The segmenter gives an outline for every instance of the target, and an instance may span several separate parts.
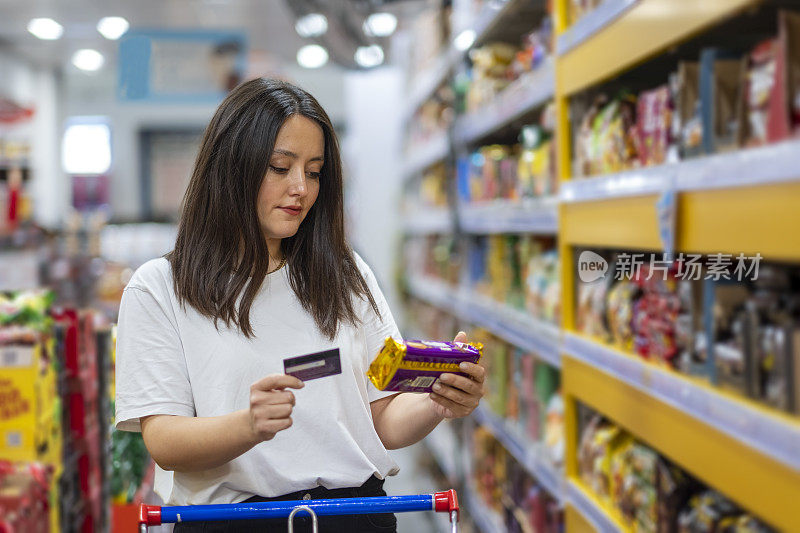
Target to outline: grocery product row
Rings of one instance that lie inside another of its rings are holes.
[[[720,254],[705,261],[698,255],[681,254],[675,262],[658,257],[647,264],[640,263],[646,254],[625,252],[594,254],[608,263],[615,277],[577,285],[576,331],[626,352],[705,380],[719,387],[785,412],[800,414],[800,407],[795,390],[800,384],[800,352],[796,341],[800,325],[798,321],[798,266],[762,261],[760,257],[748,258]]]
[[[471,419],[462,424],[454,422],[436,430],[425,442],[447,482],[458,484],[469,499],[468,513],[483,531],[559,531],[563,520],[560,504],[564,492],[560,482],[564,456],[564,410],[560,390],[559,371],[529,352],[519,349],[481,329],[470,330],[471,341],[483,344],[483,360],[487,370],[486,395],[484,404],[476,410]],[[423,338],[447,338],[466,325],[453,315],[416,300],[411,302],[408,330]]]
[[[136,503],[152,497],[153,465],[140,434],[117,432],[113,428],[114,366],[114,333],[112,322],[116,317],[120,295],[132,272],[128,265],[100,259],[102,225],[91,217],[75,218],[71,228],[59,234],[47,234],[25,220],[6,233],[7,239],[0,247],[0,262],[8,268],[23,269],[22,276],[3,278],[5,284],[0,290],[0,470],[0,529],[9,531],[62,532],[122,531],[135,526]],[[16,282],[26,289],[8,290],[7,284]],[[139,236],[148,240],[147,232],[139,228]]]
[[[769,2],[761,10],[732,18],[710,36],[704,34],[678,47],[669,57],[655,60],[612,79],[571,93],[565,103],[573,122],[564,125],[562,136],[572,130],[569,144],[559,150],[565,154],[573,153],[563,176],[583,177],[612,174],[691,159],[701,156],[785,141],[797,131],[795,96],[799,90],[790,73],[797,59],[790,46],[798,32],[798,13],[779,9]],[[459,197],[473,200],[547,194],[557,190],[552,181],[554,164],[548,140],[555,130],[554,112],[539,109],[549,99],[545,98],[521,114],[533,120],[539,130],[525,129],[510,116],[505,131],[487,130],[485,137],[512,139],[518,137],[523,146],[489,144],[447,171],[458,182]],[[489,58],[478,72],[498,72],[492,80],[507,80],[511,45],[500,42],[492,48],[473,47],[468,55]],[[452,142],[458,150],[460,132],[469,124],[458,124],[459,102],[441,100],[440,115],[451,117],[437,130],[441,133],[455,123]],[[488,109],[504,92],[504,83],[483,106]],[[524,95],[540,88],[530,83],[518,90]],[[451,153],[444,144],[437,157],[445,161]],[[736,31],[736,39],[720,39],[725,30]],[[519,169],[519,178],[511,177],[512,165]],[[534,162],[532,173],[520,162]],[[456,76],[452,82],[451,93],[460,85]],[[501,163],[510,156],[521,164]],[[495,169],[487,169],[486,161],[496,161]],[[435,156],[426,163],[438,163]],[[483,80],[489,74],[482,74],[476,79]],[[555,83],[552,79],[536,83]],[[535,150],[536,158],[526,151]]]
[[[603,507],[615,528],[659,532],[732,531],[766,532],[774,530],[719,492],[708,487],[647,445],[638,440],[622,428],[587,408],[580,407],[580,438],[577,455],[578,479],[572,483],[590,495],[590,501]]]

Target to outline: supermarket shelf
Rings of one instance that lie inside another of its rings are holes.
[[[797,453],[797,444],[800,440],[800,423],[791,417],[779,415],[720,392],[702,383],[655,366],[639,359],[573,334],[566,334],[562,377],[565,395],[579,400],[605,415],[712,487],[718,489],[745,508],[770,522],[780,530],[800,530],[800,515],[785,512],[800,500],[800,457]]]
[[[473,416],[478,423],[488,429],[494,436],[540,485],[558,501],[563,502],[564,490],[562,480],[562,473],[545,458],[540,450],[528,443],[526,439],[506,420],[493,413],[483,405],[479,405],[473,412]]]
[[[605,0],[602,4],[580,19],[563,33],[556,38],[556,55],[563,55],[578,46],[609,25],[639,0]]]
[[[588,14],[558,40],[557,84],[563,95],[570,95],[597,83],[612,78],[621,72],[691,37],[706,28],[740,12],[749,6],[757,4],[761,0],[705,0],[701,2],[694,0],[607,0],[601,8]]]
[[[698,385],[674,372],[651,365],[645,361],[571,333],[565,333],[564,350],[573,357],[602,370],[622,381],[694,417],[706,425],[713,427],[800,472],[800,455],[797,448],[800,441],[800,421],[793,423],[769,415],[764,411],[723,395],[709,387]]]
[[[466,511],[478,527],[483,533],[495,533],[506,530],[501,516],[495,511],[487,507],[471,486],[469,486],[465,489],[466,503]]]
[[[594,529],[598,533],[613,533],[626,531],[626,529],[607,513],[598,502],[595,497],[577,482],[573,480],[569,480],[566,485],[567,505],[578,511]]]
[[[557,234],[558,230],[558,206],[557,197],[520,200],[516,201],[506,200],[497,200],[472,204],[460,204],[459,209],[459,218],[461,229],[468,233],[480,234],[513,233]]]
[[[451,70],[463,56],[463,53],[451,45],[427,70],[417,75],[409,85],[413,89],[408,101],[405,113],[407,119],[414,115],[416,111],[434,92],[446,79]]]
[[[452,43],[447,49],[435,62],[430,68],[417,76],[410,85],[414,88],[409,98],[404,116],[408,118],[412,116],[424,101],[428,99],[440,85],[444,82],[451,71],[465,56],[467,51],[458,50]],[[516,8],[525,3],[526,0],[507,0],[503,2],[487,2],[473,22],[471,29],[475,32],[476,38],[474,44],[480,44],[488,34],[494,30],[504,19],[508,13],[513,13]]]
[[[561,199],[565,202],[575,202],[601,200],[624,197],[658,194],[668,190],[675,190],[679,192],[747,187],[793,182],[800,182],[800,140],[792,140],[777,144],[696,158],[679,163],[664,165],[604,176],[566,181],[561,187]]]
[[[438,425],[423,441],[437,463],[450,482],[454,484],[459,479],[457,465],[454,455],[456,448],[456,440],[452,429],[448,423]]]
[[[450,211],[445,208],[431,208],[424,211],[421,210],[403,214],[405,232],[409,234],[449,234],[453,232],[454,226]]]
[[[31,168],[31,163],[30,159],[26,158],[12,158],[0,157],[0,168],[4,169],[15,168]]]
[[[795,200],[800,192],[800,141],[794,140],[779,144],[706,157],[679,163],[595,178],[574,180],[562,184],[561,195],[563,214],[561,219],[560,236],[563,242],[576,245],[633,249],[661,249],[656,202],[660,194],[668,190],[678,191],[676,249],[688,252],[762,254],[766,259],[800,261],[800,243],[795,239],[784,238],[787,228],[800,227],[800,213]]]
[[[447,130],[439,133],[408,155],[403,174],[407,180],[408,179],[420,173],[428,167],[439,161],[444,159],[448,156],[450,146]]]
[[[554,97],[555,77],[552,57],[548,59],[539,69],[523,75],[499,94],[494,101],[478,110],[462,116],[456,119],[454,130],[454,142],[459,145],[466,145],[474,142],[504,126],[509,124],[516,119],[541,106]]]
[[[533,352],[542,360],[556,367],[561,367],[560,342],[560,332],[557,327],[532,318],[522,311],[514,309],[465,289],[454,289],[439,281],[429,278],[411,276],[409,280],[409,288],[415,296],[458,317],[463,320],[484,328],[506,341],[525,350]]]

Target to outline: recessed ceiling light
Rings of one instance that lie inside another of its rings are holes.
[[[382,48],[378,45],[371,45],[369,46],[358,47],[355,53],[354,59],[358,65],[364,68],[369,68],[377,66],[383,63],[384,59],[384,53]]]
[[[30,20],[27,26],[27,30],[36,37],[43,40],[58,40],[63,34],[63,26],[51,18],[35,18]]]
[[[474,43],[476,38],[476,33],[473,29],[469,29],[461,32],[454,40],[454,44],[457,49],[461,51],[465,51],[471,47]]]
[[[116,16],[112,16],[108,17],[105,17],[100,20],[97,25],[97,31],[109,40],[117,40],[128,31],[130,25],[125,18]]]
[[[318,37],[326,33],[328,26],[327,18],[323,14],[317,13],[310,13],[298,19],[295,24],[296,31],[302,38]]]
[[[104,57],[101,53],[93,49],[82,49],[75,52],[72,57],[72,61],[73,65],[81,70],[92,72],[99,70],[105,62]]]
[[[368,16],[364,22],[362,27],[365,34],[369,36],[382,37],[390,36],[395,30],[397,26],[397,17],[391,13],[385,12],[380,13],[374,13]]]
[[[302,46],[299,50],[296,57],[298,64],[302,67],[312,69],[324,66],[327,62],[329,56],[327,51],[324,47],[314,44]]]

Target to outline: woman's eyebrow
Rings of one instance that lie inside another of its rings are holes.
[[[273,151],[274,153],[290,157],[297,159],[299,157],[296,153],[286,150],[276,148]],[[323,156],[316,156],[308,161],[324,161]]]

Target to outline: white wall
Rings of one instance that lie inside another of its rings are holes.
[[[175,104],[127,102],[116,100],[116,71],[110,70],[90,76],[71,68],[66,73],[65,105],[63,120],[76,116],[107,116],[112,128],[111,202],[113,218],[120,220],[133,220],[141,216],[141,197],[139,149],[139,133],[142,129],[163,127],[204,129],[212,116],[218,104]],[[318,71],[303,70],[298,67],[287,67],[282,70],[281,74],[311,92],[326,109],[334,122],[340,121],[344,115],[342,69],[327,67]],[[63,122],[59,132],[59,139],[63,131]]]
[[[396,314],[400,312],[394,277],[397,246],[401,228],[399,205],[401,186],[401,119],[403,76],[398,68],[384,67],[368,72],[353,72],[345,76],[344,91],[348,133],[343,141],[346,178],[346,214],[351,242],[374,271],[391,307]]]

